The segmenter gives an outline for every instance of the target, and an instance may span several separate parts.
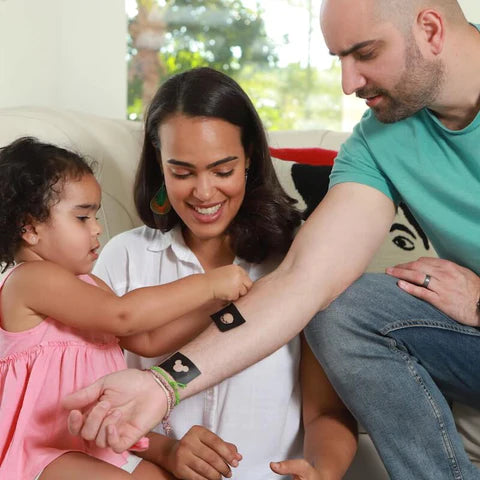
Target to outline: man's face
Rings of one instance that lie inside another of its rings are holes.
[[[404,34],[393,24],[375,17],[372,13],[374,6],[374,0],[325,0],[322,10],[321,22],[325,40],[332,54],[339,56],[342,64],[342,87],[345,94],[355,93],[359,98],[363,98],[379,120],[385,123],[392,123],[410,116],[423,108],[433,104],[441,88],[443,77],[443,65],[439,60],[431,61],[425,59],[420,51],[412,34]]]
[[[405,61],[400,73],[399,80],[390,88],[381,85],[381,79],[377,79],[378,84],[371,81],[355,92],[358,97],[366,99],[379,121],[386,123],[392,123],[411,116],[423,108],[433,104],[439,92],[443,77],[443,64],[439,61],[428,62],[422,55],[412,37],[408,42],[405,49]]]

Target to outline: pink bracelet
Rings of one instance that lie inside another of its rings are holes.
[[[175,405],[175,393],[172,387],[163,375],[156,370],[160,367],[153,367],[145,370],[152,373],[154,379],[157,383],[162,389],[166,396],[167,400],[167,410],[165,415],[161,422],[165,433],[168,437],[172,433],[172,428],[168,420],[173,409]]]

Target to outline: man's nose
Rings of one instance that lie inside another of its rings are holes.
[[[360,72],[356,63],[353,58],[345,58],[341,60],[342,64],[341,66],[342,70],[342,90],[346,95],[350,95],[354,93],[365,86],[367,82],[364,75]]]

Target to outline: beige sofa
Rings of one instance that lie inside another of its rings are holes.
[[[132,186],[136,165],[140,152],[142,137],[142,125],[138,123],[111,119],[75,112],[33,107],[0,109],[0,147],[21,136],[28,135],[75,150],[98,163],[97,176],[103,188],[102,206],[99,215],[103,228],[101,240],[102,245],[116,234],[141,224],[134,210],[132,195]],[[386,266],[424,255],[435,255],[432,249],[426,247],[412,227],[412,238],[404,239],[393,228],[370,265],[368,271],[383,271]],[[318,130],[303,132],[273,132],[269,135],[271,147],[320,147],[337,150],[349,133]],[[345,478],[349,480],[381,480],[389,479],[368,436],[363,431],[360,435],[359,449],[353,464]],[[464,435],[466,448],[473,460],[480,461],[480,417],[477,412],[460,405],[454,405],[458,427]],[[296,189],[291,176],[292,163],[275,159],[276,169],[284,188],[305,207],[305,201]],[[403,210],[399,209],[395,222],[409,225],[409,219],[405,217]],[[401,248],[407,241],[408,248]]]

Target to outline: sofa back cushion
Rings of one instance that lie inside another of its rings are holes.
[[[281,148],[271,147],[271,151],[276,172],[283,187],[291,197],[297,200],[297,205],[303,212],[304,220],[309,216],[322,199],[328,190],[329,176],[336,154],[336,150],[317,147],[296,148],[286,147]],[[390,230],[379,250],[371,261],[367,271],[372,272],[383,272],[386,267],[416,259],[421,256],[437,256],[424,232],[418,224],[406,205],[400,204]]]

